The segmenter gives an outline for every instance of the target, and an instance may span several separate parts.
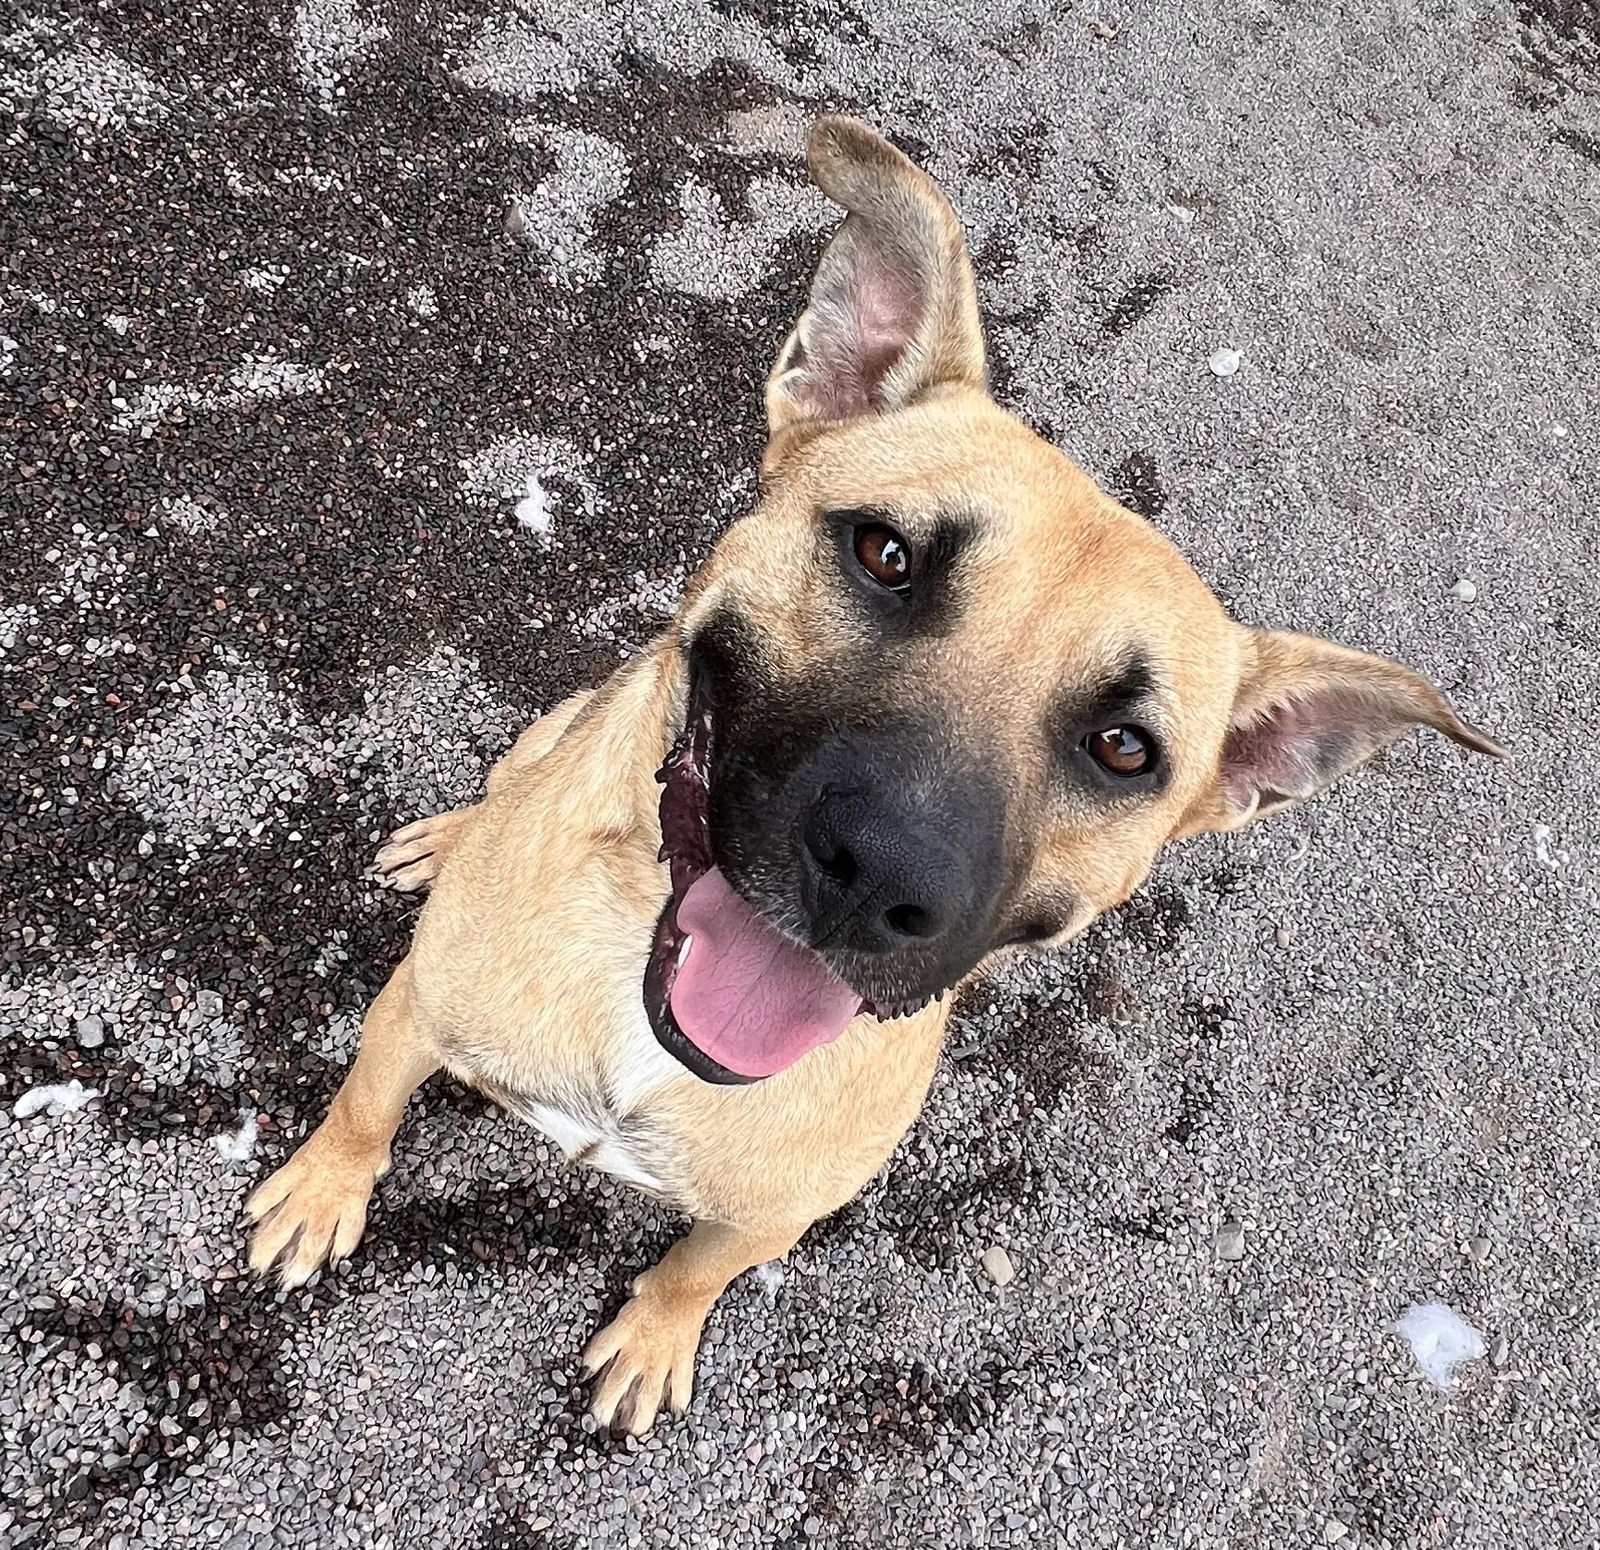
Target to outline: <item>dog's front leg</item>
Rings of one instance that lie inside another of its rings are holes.
[[[263,1274],[281,1260],[280,1281],[290,1287],[303,1284],[321,1265],[349,1257],[363,1232],[373,1184],[389,1168],[391,1143],[410,1095],[440,1066],[439,1058],[414,1025],[410,957],[396,969],[364,1019],[357,1057],[321,1125],[284,1166],[254,1192],[245,1209],[256,1225],[250,1248],[251,1268]]]
[[[649,1430],[661,1406],[681,1414],[691,1398],[694,1362],[703,1326],[711,1307],[733,1279],[750,1268],[788,1253],[810,1224],[753,1230],[702,1220],[653,1267],[633,1282],[632,1295],[614,1321],[595,1336],[582,1355],[586,1374],[599,1374],[590,1410],[602,1424],[638,1435]]]

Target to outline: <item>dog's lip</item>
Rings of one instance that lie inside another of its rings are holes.
[[[691,664],[684,723],[655,778],[663,787],[660,808],[661,844],[658,859],[669,866],[672,888],[655,926],[644,976],[643,1001],[656,1040],[698,1078],[717,1085],[745,1085],[758,1079],[730,1070],[698,1048],[681,1029],[671,1007],[671,993],[686,938],[677,921],[678,907],[691,885],[716,865],[710,838],[709,789],[713,716],[701,673]]]
[[[658,920],[644,976],[644,1003],[652,1030],[659,1043],[694,1074],[706,1082],[718,1085],[746,1085],[761,1079],[734,1072],[706,1054],[684,1034],[671,1008],[670,995],[679,955],[685,938],[676,921],[678,898],[674,896],[668,900]]]
[[[661,844],[658,858],[670,868],[671,891],[656,924],[644,978],[643,997],[651,1027],[659,1042],[684,1065],[707,1082],[730,1085],[762,1080],[732,1071],[705,1053],[681,1029],[671,1007],[671,995],[686,937],[677,920],[678,909],[690,886],[717,865],[710,828],[710,787],[714,716],[702,674],[691,664],[683,725],[656,775],[663,788],[660,808]],[[947,992],[947,988],[919,996],[888,995],[862,996],[860,1010],[882,1022],[910,1016]]]

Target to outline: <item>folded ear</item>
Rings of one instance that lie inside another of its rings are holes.
[[[959,219],[937,185],[905,156],[867,126],[851,118],[826,117],[816,123],[808,141],[808,166],[815,184],[848,213],[820,260],[806,311],[780,351],[767,385],[766,402],[773,437],[801,423],[838,421],[898,409],[934,386],[954,382],[982,389],[986,380],[983,338],[971,268]]]
[[[1214,788],[1187,825],[1192,830],[1231,830],[1322,791],[1343,774],[1413,727],[1427,725],[1477,752],[1500,758],[1510,757],[1504,749],[1460,719],[1444,696],[1422,677],[1397,663],[1310,637],[1283,632],[1252,631],[1253,660],[1237,693]]]

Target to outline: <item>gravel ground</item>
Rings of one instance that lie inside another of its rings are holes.
[[[588,1545],[1583,1546],[1600,1525],[1600,1091],[1591,990],[1598,913],[1596,396],[1600,391],[1600,9],[1595,0],[995,4],[557,0],[19,2],[0,34],[0,433],[7,453],[0,574],[0,858],[0,1541],[7,1545],[573,1548]],[[1068,953],[1006,973],[967,997],[926,1114],[885,1176],[774,1271],[738,1282],[710,1321],[694,1413],[641,1444],[613,1444],[584,1422],[574,1353],[677,1225],[442,1081],[416,1103],[365,1247],[343,1275],[286,1298],[242,1276],[240,1199],[318,1115],[351,1048],[353,1021],[402,950],[413,909],[361,880],[374,838],[398,822],[470,797],[516,728],[644,640],[721,527],[752,500],[762,373],[798,303],[827,218],[794,161],[798,131],[821,108],[861,111],[928,162],[971,221],[1001,396],[1174,536],[1243,618],[1312,629],[1414,662],[1520,756],[1504,770],[1418,737],[1304,811],[1172,854],[1139,898]],[[1413,1303],[1451,1307],[1484,1342],[1441,1390],[1394,1328]],[[23,1093],[74,1079],[96,1095],[76,1110],[15,1114]]]

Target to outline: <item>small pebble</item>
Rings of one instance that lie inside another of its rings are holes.
[[[1456,582],[1450,590],[1452,596],[1463,602],[1469,603],[1476,600],[1478,593],[1475,583],[1467,579],[1463,578]]]
[[[982,1266],[989,1277],[997,1286],[1003,1287],[1009,1285],[1015,1279],[1016,1271],[1010,1256],[1004,1248],[997,1245],[986,1250],[981,1259]]]
[[[1214,1240],[1214,1251],[1217,1258],[1223,1261],[1239,1261],[1245,1257],[1245,1235],[1243,1225],[1237,1221],[1226,1221],[1218,1228]]]
[[[1486,1238],[1479,1236],[1469,1240],[1466,1246],[1467,1253],[1475,1263],[1481,1266],[1487,1263],[1491,1254],[1491,1245]]]
[[[100,1047],[103,1042],[104,1025],[102,1019],[98,1016],[90,1014],[79,1018],[75,1026],[75,1034],[77,1041],[82,1048],[91,1049]]]
[[[1220,378],[1230,377],[1238,371],[1243,361],[1243,356],[1240,351],[1230,348],[1222,348],[1212,354],[1208,362],[1209,368],[1213,374]]]
[[[1281,948],[1287,947],[1292,943],[1294,936],[1293,927],[1284,925],[1277,927],[1275,933],[1275,941],[1277,946]]]
[[[1323,1536],[1326,1543],[1336,1543],[1346,1538],[1349,1533],[1348,1527],[1341,1521],[1331,1518],[1326,1521]]]
[[[1503,1335],[1496,1338],[1490,1352],[1490,1360],[1492,1365],[1497,1368],[1503,1368],[1508,1360],[1509,1348],[1507,1339]]]

